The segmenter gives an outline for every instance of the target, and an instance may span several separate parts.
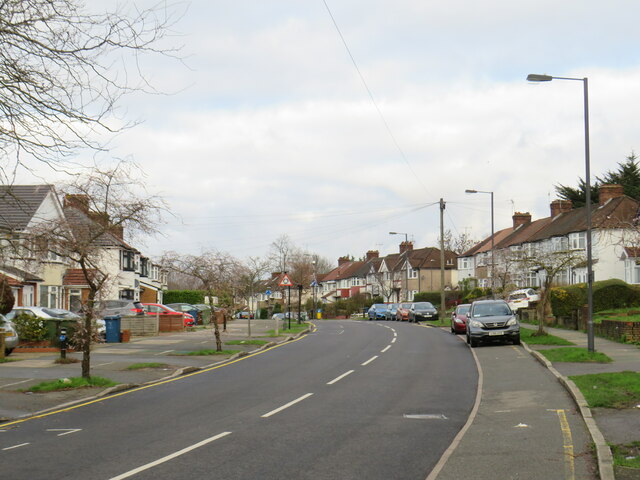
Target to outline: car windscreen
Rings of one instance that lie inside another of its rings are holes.
[[[420,302],[414,304],[414,309],[434,309],[434,306],[429,302]]]
[[[43,308],[42,311],[48,315],[55,318],[60,318],[75,319],[80,318],[79,315],[69,311],[59,309],[55,309]]]
[[[457,309],[457,313],[463,315],[467,315],[470,309],[470,305],[468,306],[459,306]]]
[[[503,316],[511,315],[511,311],[507,304],[503,303],[489,303],[487,304],[478,304],[473,307],[473,317]]]
[[[512,294],[509,296],[509,300],[515,300],[525,298],[528,296],[524,293],[519,293],[517,294]]]

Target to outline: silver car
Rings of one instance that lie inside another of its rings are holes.
[[[3,315],[0,315],[0,329],[5,337],[5,355],[10,355],[11,353],[18,344],[19,340],[18,334],[14,325],[11,321],[7,320]]]

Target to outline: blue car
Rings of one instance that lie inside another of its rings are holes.
[[[385,320],[385,313],[387,309],[387,304],[373,304],[368,311],[368,320]]]

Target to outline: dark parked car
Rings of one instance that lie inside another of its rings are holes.
[[[439,317],[437,309],[429,302],[417,302],[412,304],[409,310],[409,321],[414,322],[430,320],[437,320]]]
[[[396,318],[394,318],[398,321],[409,321],[409,311],[412,305],[412,303],[400,303],[397,308],[396,311]]]
[[[460,333],[466,333],[466,326],[468,319],[468,315],[471,305],[472,304],[459,304],[456,308],[452,315],[451,324],[451,332],[455,334]]]
[[[385,320],[385,312],[387,308],[387,304],[382,304],[373,304],[368,310],[367,314],[369,320]]]
[[[392,304],[387,304],[387,308],[385,311],[385,320],[396,320],[396,314],[399,303],[390,303]]]
[[[173,303],[165,305],[179,312],[187,313],[191,315],[196,323],[200,323],[198,320],[200,310],[194,305],[186,303]]]
[[[481,341],[510,341],[515,345],[520,345],[520,327],[515,315],[506,302],[502,300],[482,300],[473,302],[469,311],[466,336],[468,344],[472,347],[477,347]]]

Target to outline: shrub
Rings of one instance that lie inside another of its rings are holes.
[[[168,290],[163,292],[163,301],[165,304],[176,303],[203,304],[205,295],[203,291],[193,290]]]
[[[48,338],[48,331],[44,319],[38,318],[24,313],[16,316],[13,320],[20,339],[26,341],[36,342],[44,340]]]
[[[637,287],[630,285],[619,279],[612,279],[593,283],[593,308],[594,312],[612,309],[640,306],[640,291]],[[587,288],[586,284],[578,284],[570,286],[555,287],[550,290],[552,311],[555,316],[570,316],[572,312],[579,309],[587,304]]]
[[[0,314],[6,315],[12,310],[15,302],[15,298],[6,276],[0,274]]]

